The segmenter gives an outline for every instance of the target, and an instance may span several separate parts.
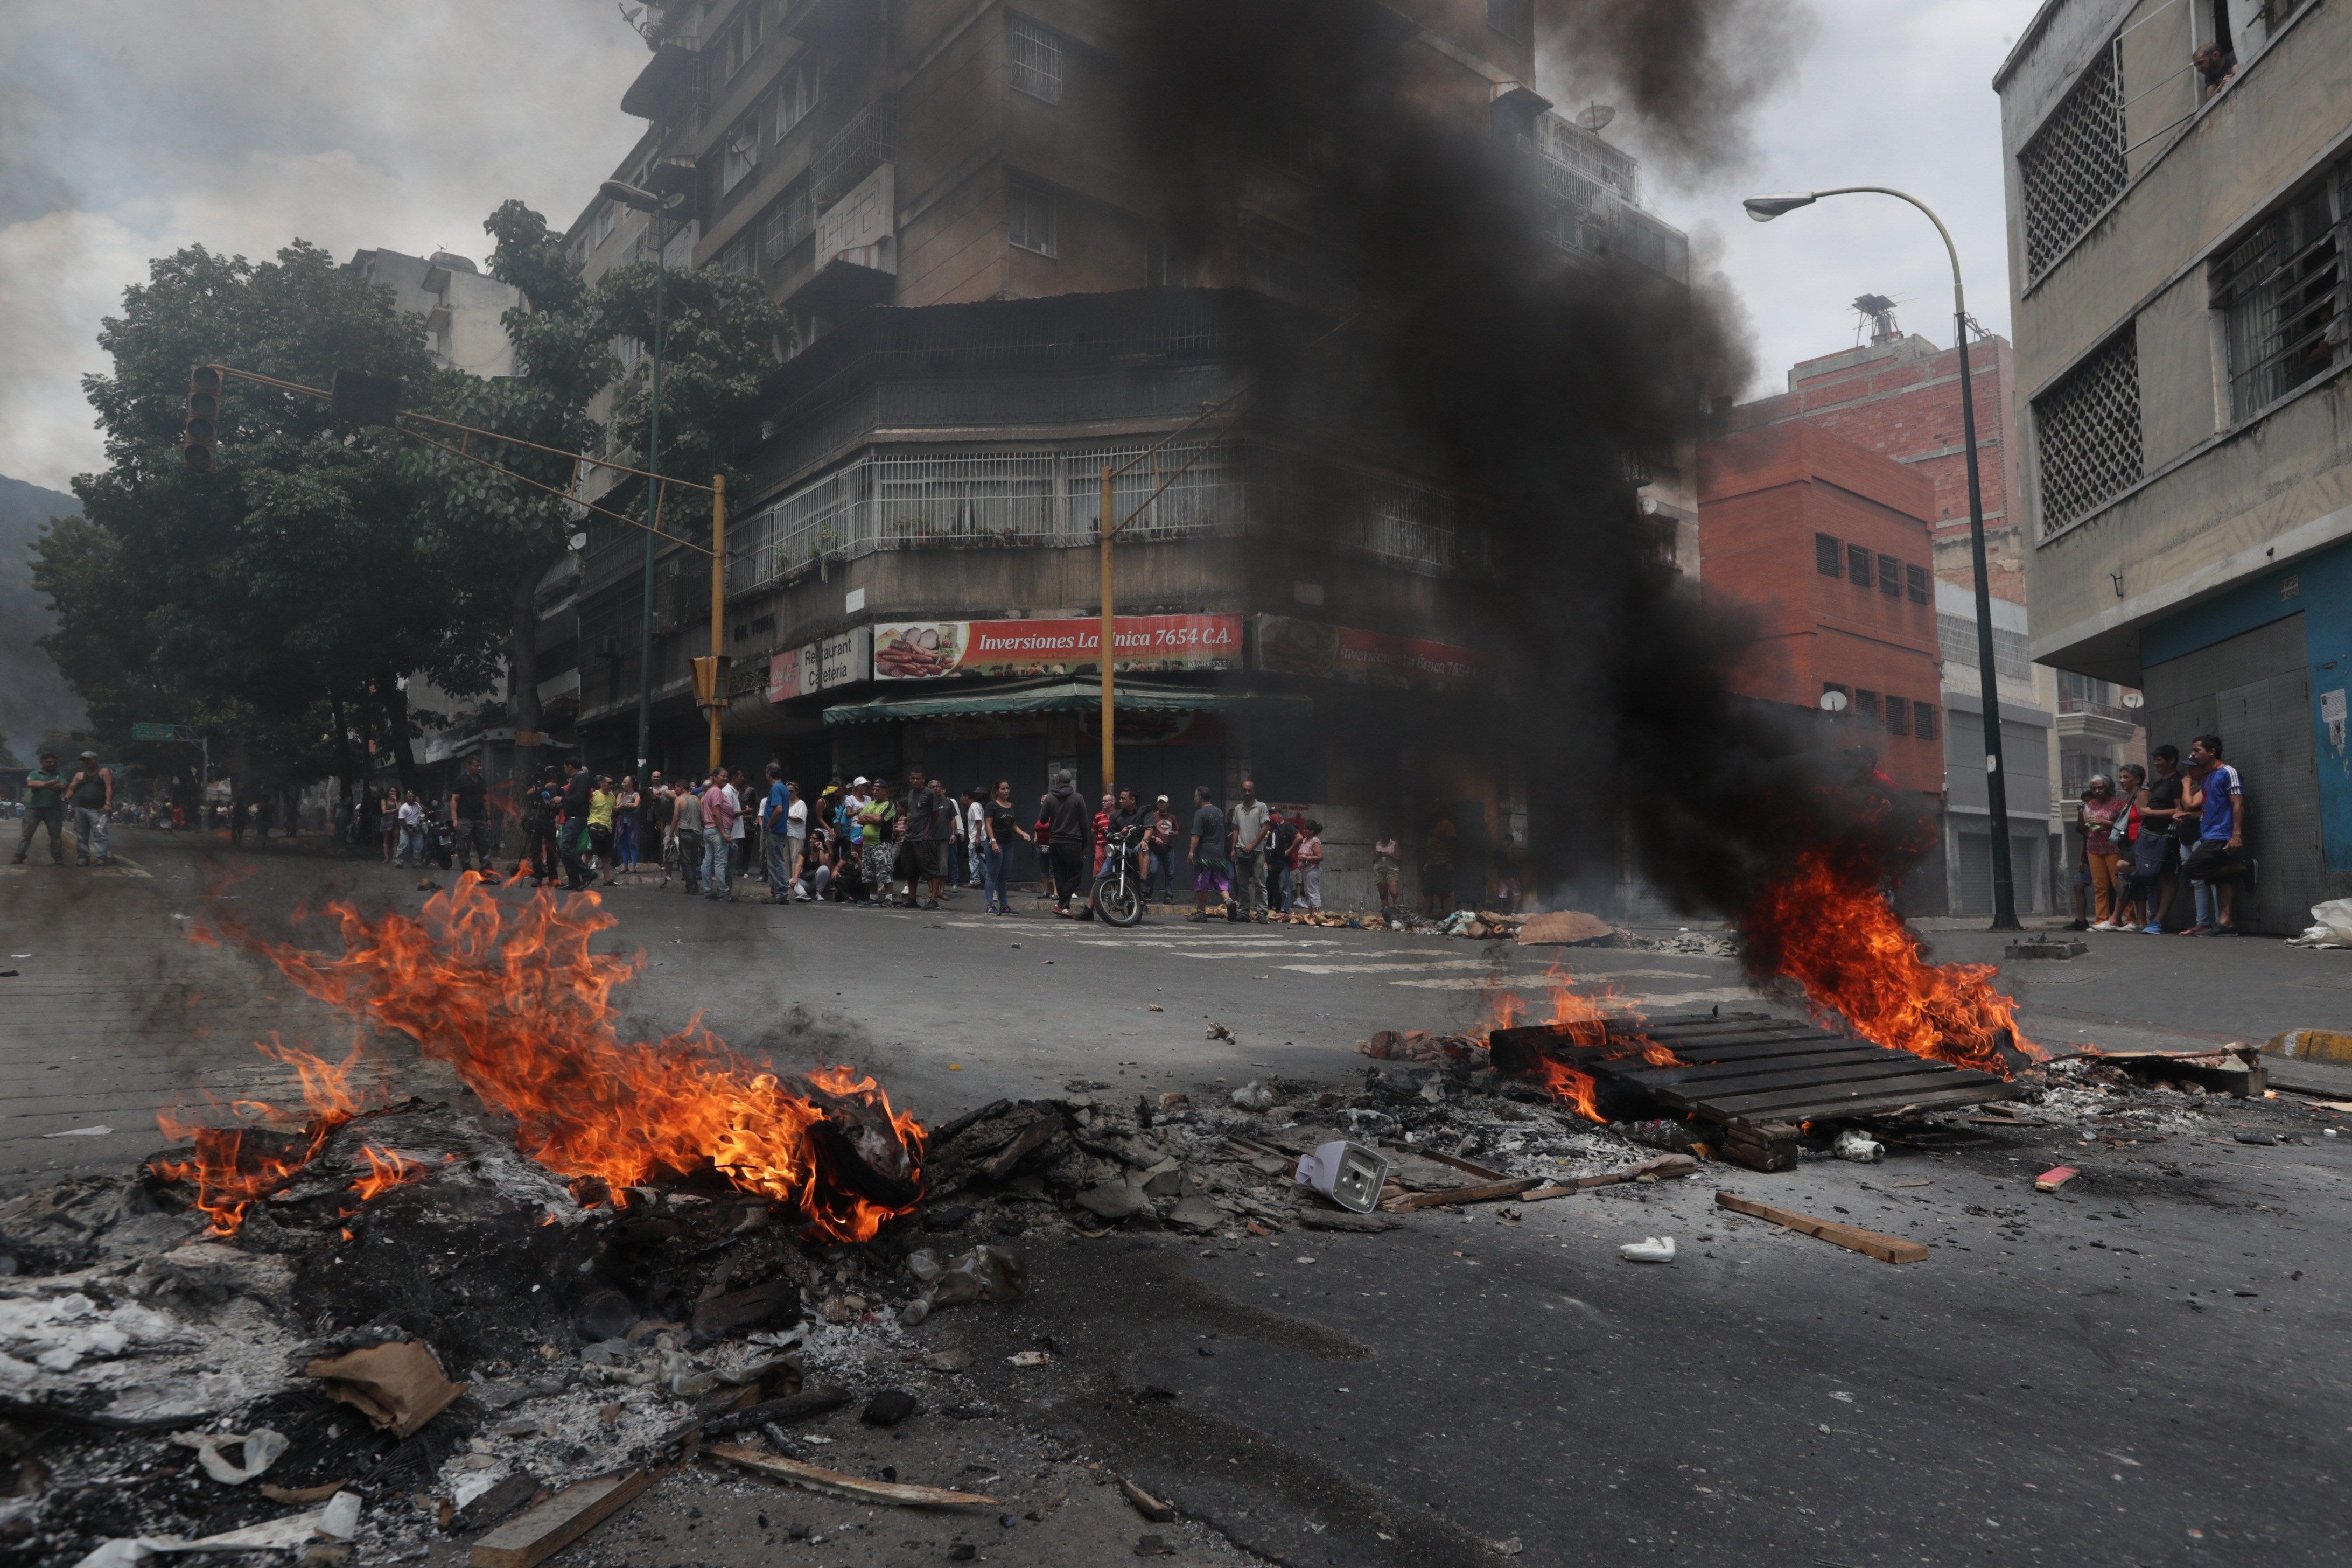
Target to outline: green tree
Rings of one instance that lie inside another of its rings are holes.
[[[37,547],[36,582],[57,607],[60,626],[45,643],[87,702],[100,732],[121,736],[137,718],[201,723],[260,757],[250,765],[295,776],[353,773],[352,723],[389,742],[408,778],[415,717],[407,711],[402,678],[421,673],[457,695],[487,689],[496,647],[478,620],[479,600],[446,541],[413,527],[418,487],[393,458],[388,433],[340,426],[322,400],[233,380],[224,391],[218,468],[205,476],[186,471],[178,456],[190,366],[215,362],[320,388],[341,367],[429,383],[432,366],[414,320],[394,310],[389,290],[357,288],[325,251],[299,241],[259,265],[194,247],[155,261],[99,334],[114,369],[84,383],[106,438],[107,468],[74,480],[83,513],[51,526]]]

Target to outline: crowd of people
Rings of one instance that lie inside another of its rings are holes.
[[[2237,887],[2253,880],[2257,866],[2245,849],[2245,784],[2238,769],[2225,761],[2221,737],[2208,733],[2192,740],[2185,767],[2177,746],[2163,744],[2151,750],[2149,768],[2126,763],[2115,778],[2095,774],[2081,791],[2074,825],[2078,837],[2074,930],[2166,934],[2174,928],[2179,885],[2186,881],[2191,893],[2188,921],[2178,935],[2237,935]]]

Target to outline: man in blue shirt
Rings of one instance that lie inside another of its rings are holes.
[[[781,764],[772,761],[766,767],[767,795],[761,816],[771,903],[782,904],[790,901],[790,889],[796,868],[789,865],[792,842],[789,837],[789,815],[792,803],[792,787],[783,781]]]
[[[2244,874],[2243,791],[2240,773],[2222,760],[2223,745],[2220,736],[2207,733],[2192,741],[2189,761],[2198,814],[2198,840],[2182,868],[2191,884],[2195,903],[2195,923],[2183,935],[2234,934],[2234,880]]]

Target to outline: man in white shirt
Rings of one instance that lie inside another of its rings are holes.
[[[728,780],[722,786],[732,820],[727,834],[728,868],[730,882],[744,877],[745,829],[743,807],[744,795],[733,781],[734,775],[724,775]]]
[[[410,790],[397,812],[401,837],[394,863],[422,868],[425,856],[423,834],[423,807],[416,793]]]
[[[982,887],[983,871],[982,854],[988,837],[985,804],[991,793],[985,789],[975,789],[970,792],[963,811],[962,835],[966,847],[966,857],[971,888],[977,889]]]
[[[793,789],[786,813],[786,860],[788,886],[797,886],[808,834],[808,806],[803,793],[796,787]],[[811,901],[811,897],[805,890],[798,894],[800,901]]]

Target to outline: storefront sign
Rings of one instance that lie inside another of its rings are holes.
[[[874,678],[883,680],[923,679],[968,675],[1053,676],[1099,665],[1100,618],[1090,618],[886,623],[874,627]],[[1232,669],[1240,667],[1244,620],[1236,615],[1172,615],[1115,617],[1115,670],[1129,672]]]
[[[837,635],[775,653],[769,659],[766,690],[769,702],[782,702],[866,679],[871,663],[872,627],[860,626]]]
[[[1487,655],[1470,648],[1274,615],[1258,616],[1258,667],[1265,671],[1344,680],[1360,684],[1438,690],[1458,689],[1484,682],[1489,677],[1492,661]]]
[[[767,689],[767,699],[772,703],[782,702],[802,695],[802,647],[795,647],[772,655],[769,660]]]

